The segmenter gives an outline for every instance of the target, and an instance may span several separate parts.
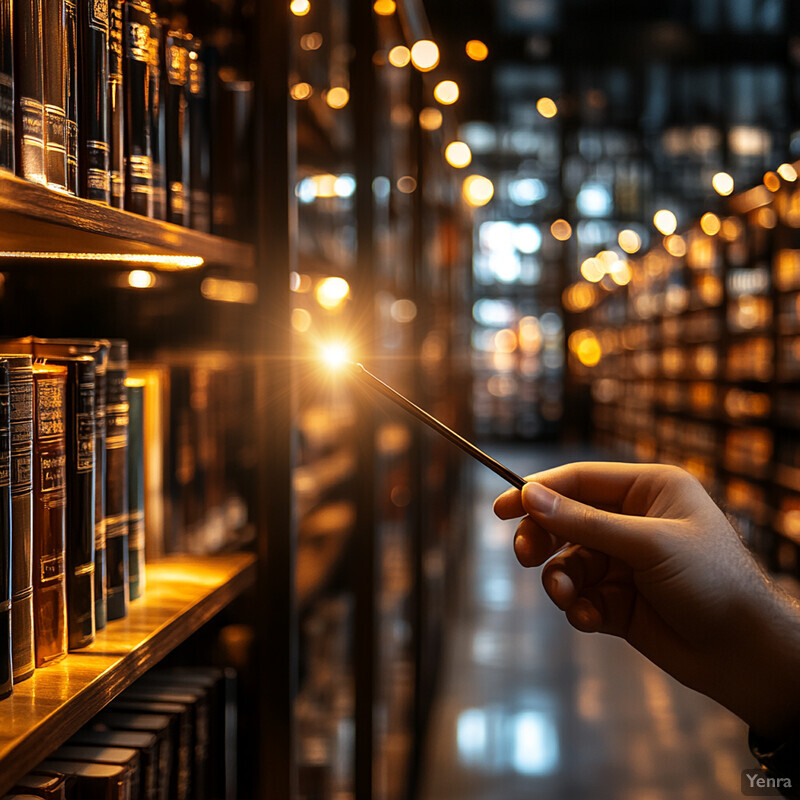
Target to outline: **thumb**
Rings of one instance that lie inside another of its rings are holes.
[[[585,546],[619,559],[632,566],[644,557],[652,554],[654,546],[655,520],[649,517],[629,516],[605,511],[564,496],[536,482],[527,482],[521,492],[522,504],[526,512],[547,531],[562,540]]]

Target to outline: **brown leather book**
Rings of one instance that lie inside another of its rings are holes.
[[[1,356],[8,361],[10,368],[11,463],[12,543],[12,658],[14,681],[18,682],[30,676],[34,670],[32,564],[31,560],[32,548],[32,368],[30,355],[5,355]]]
[[[19,780],[13,790],[47,800],[65,800],[65,786],[66,782],[64,776],[55,774],[35,773],[30,773]]]
[[[42,762],[36,770],[65,775],[68,797],[84,800],[130,800],[131,795],[130,773],[124,766],[50,760]]]
[[[33,506],[33,574],[36,666],[41,667],[64,656],[67,649],[66,584],[65,575],[66,433],[65,412],[67,368],[61,366],[34,364]]]

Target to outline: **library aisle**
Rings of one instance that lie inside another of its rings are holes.
[[[452,598],[439,691],[433,712],[423,764],[420,800],[536,800],[695,800],[740,798],[741,770],[755,766],[746,745],[747,727],[724,709],[677,683],[621,641],[610,637],[581,634],[571,628],[547,598],[540,584],[540,570],[524,570],[514,559],[511,544],[515,524],[497,520],[490,510],[493,499],[505,486],[491,473],[475,464],[472,518],[457,598]],[[531,445],[523,447],[490,447],[488,451],[520,474],[588,457],[583,453]]]

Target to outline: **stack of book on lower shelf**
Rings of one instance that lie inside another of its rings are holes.
[[[247,407],[242,395],[253,385],[246,371],[206,353],[166,356],[158,363],[129,365],[127,341],[119,340],[43,339],[29,338],[0,341],[0,697],[11,693],[13,684],[29,677],[35,670],[93,643],[96,631],[127,615],[129,603],[142,595],[145,587],[145,548],[153,558],[176,552],[209,553],[236,546],[247,532],[247,509],[241,488],[248,461],[247,415],[230,413],[230,408]]]
[[[229,236],[238,236],[244,226],[238,216],[249,176],[235,164],[234,154],[247,144],[252,110],[253,85],[221,60],[219,51],[154,13],[149,0],[0,0],[0,168],[51,188],[147,216]]]
[[[21,779],[6,800],[31,796],[67,800],[82,800],[95,797],[107,800],[227,800],[236,794],[236,676],[232,670],[209,667],[180,667],[151,671],[125,691],[90,722]]]

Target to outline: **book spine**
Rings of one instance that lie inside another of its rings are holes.
[[[210,233],[210,204],[209,187],[210,165],[209,140],[210,119],[205,64],[200,58],[201,46],[200,40],[195,40],[190,54],[189,69],[189,123],[190,201],[191,224],[194,229]]]
[[[16,125],[15,156],[17,175],[35,182],[46,184],[44,148],[44,114],[42,68],[43,63],[42,46],[42,11],[41,0],[13,3],[15,121]]]
[[[112,207],[122,208],[124,201],[124,122],[123,99],[123,51],[122,0],[109,0],[109,34],[108,45],[109,93],[108,97],[111,198]]]
[[[186,36],[170,30],[165,35],[165,52],[164,63],[166,71],[165,92],[166,161],[167,185],[167,219],[171,222],[182,225],[187,225],[189,221],[189,206],[187,189],[188,167],[188,130],[187,119],[189,63],[189,53]]]
[[[129,600],[135,600],[143,594],[145,582],[145,539],[144,514],[144,382],[129,380],[127,385],[129,408],[128,457],[128,485],[129,505],[128,528],[129,578]]]
[[[67,187],[67,125],[66,121],[65,30],[65,0],[42,0],[44,85],[45,171],[49,188],[65,191]]]
[[[80,157],[79,162],[82,197],[107,204],[111,202],[111,182],[109,158],[109,54],[108,50],[109,30],[109,17],[108,0],[81,0],[79,20],[81,34],[80,73]]]
[[[12,524],[12,657],[14,681],[18,682],[31,676],[34,670],[32,559],[32,446],[33,424],[33,393],[31,360],[29,356],[15,356],[12,361],[10,356],[11,472]]]
[[[127,614],[129,572],[127,532],[128,503],[127,458],[129,408],[125,384],[127,365],[127,348],[118,343],[112,343],[107,371],[106,444],[106,488],[107,614],[109,620],[121,618]]]
[[[106,482],[107,478],[106,463],[106,361],[97,362],[95,406],[96,418],[95,423],[95,523],[94,527],[95,545],[95,565],[94,578],[95,616],[96,630],[105,629],[107,622],[107,592],[106,588],[107,572],[106,531]]]
[[[36,666],[40,667],[65,656],[67,647],[65,556],[66,453],[65,421],[66,369],[34,366],[34,558],[34,598]]]
[[[66,24],[65,40],[66,52],[65,66],[66,74],[66,129],[67,151],[67,189],[72,195],[77,195],[79,190],[79,122],[78,118],[79,112],[78,33],[78,13],[75,0],[65,0]]]
[[[68,426],[67,431],[67,541],[66,545],[68,613],[68,646],[71,651],[91,644],[95,637],[94,576],[94,554],[95,491],[94,482],[95,458],[95,360],[87,356],[67,364],[70,371],[67,401]]]
[[[11,693],[13,688],[11,612],[11,499],[10,485],[11,473],[11,457],[9,365],[7,361],[0,359],[0,697],[4,697]]]
[[[123,7],[123,76],[125,103],[126,187],[125,209],[149,217],[153,216],[152,193],[153,189],[151,144],[150,137],[149,79],[150,75],[150,4],[144,0],[125,0]]]
[[[14,133],[13,38],[12,15],[12,0],[0,0],[0,169],[14,170]]]
[[[149,88],[149,100],[152,164],[153,192],[153,216],[157,219],[166,219],[166,178],[164,162],[165,156],[165,127],[162,82],[161,55],[163,51],[164,31],[155,14],[151,14],[150,19]]]

